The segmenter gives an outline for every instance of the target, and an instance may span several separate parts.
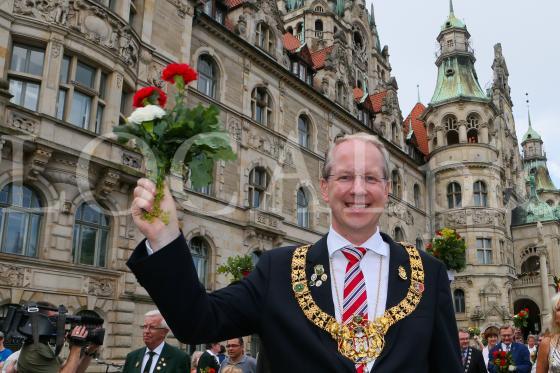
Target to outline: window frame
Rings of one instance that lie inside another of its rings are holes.
[[[219,75],[216,61],[209,54],[205,53],[199,56],[197,60],[197,70],[198,74],[197,85],[197,90],[203,94],[207,96],[212,98],[217,99],[218,89],[218,79]],[[207,64],[210,70],[208,74],[201,66],[201,62]],[[204,84],[204,86],[200,85]]]
[[[188,245],[199,281],[205,288],[208,288],[209,278],[209,265],[210,261],[211,247],[209,243],[203,236],[198,235],[192,237],[189,241]],[[200,245],[196,241],[200,240]],[[197,253],[196,249],[200,249]],[[202,253],[203,249],[206,252]]]
[[[474,206],[481,207],[488,207],[488,194],[487,187],[485,182],[481,180],[478,180],[473,183],[473,200]]]
[[[296,199],[297,225],[303,228],[310,228],[310,222],[309,199],[308,194],[303,187],[300,187],[297,192]]]
[[[255,45],[262,50],[267,53],[272,55],[274,51],[274,42],[275,40],[274,33],[266,22],[262,21],[257,24],[256,29],[256,40]]]
[[[61,69],[59,73],[59,82],[55,116],[59,119],[76,127],[84,129],[91,132],[100,133],[103,125],[105,109],[107,106],[107,99],[109,75],[103,68],[95,65],[75,54],[65,54],[62,59]],[[74,106],[76,97],[83,97],[90,100],[86,119],[82,114],[83,121],[81,125],[72,121]],[[78,81],[78,70],[80,67],[93,70],[92,87]],[[67,71],[63,71],[64,60],[68,60]],[[65,92],[63,99],[61,101],[61,92]],[[63,73],[68,74],[63,78]]]
[[[38,192],[33,188],[25,184],[17,184],[13,182],[4,186],[0,191],[0,253],[4,253],[32,257],[38,257],[43,219],[44,214],[42,213],[43,202]],[[20,216],[23,215],[24,235],[20,246],[18,243],[17,252],[8,251],[5,247],[6,244],[5,239],[7,234],[10,234],[9,224],[12,216]],[[14,198],[14,188],[19,188],[18,192],[21,192],[21,203],[19,204]],[[32,203],[27,207],[24,196],[27,191],[31,195],[29,200]],[[33,252],[30,246],[34,245]],[[33,234],[34,225],[36,232]],[[4,202],[4,195],[7,197]]]
[[[262,125],[268,127],[272,127],[273,123],[273,104],[272,97],[269,92],[265,87],[259,86],[253,89],[251,96],[251,116],[253,120]]]
[[[103,208],[100,206],[86,202],[83,202],[77,207],[74,219],[72,238],[72,251],[73,261],[75,264],[86,265],[97,267],[106,268],[108,263],[111,235],[111,217],[103,213]],[[81,261],[83,248],[82,234],[85,227],[96,231],[95,236],[93,259],[93,263],[85,263]],[[83,208],[88,207],[97,213],[98,219],[97,223],[85,220],[83,220]],[[107,224],[105,226],[100,222],[102,218],[106,219]],[[105,243],[102,238],[103,232],[105,232]],[[102,254],[104,251],[104,258],[102,258]],[[106,246],[103,248],[103,244]]]
[[[493,264],[493,258],[492,239],[484,237],[476,237],[476,244],[477,260],[478,264],[485,265],[489,265]]]
[[[311,145],[311,128],[310,121],[308,117],[302,114],[298,118],[298,144],[306,149],[310,149]]]
[[[462,190],[461,186],[458,182],[454,181],[448,184],[446,189],[447,191],[447,196],[448,208],[450,209],[457,208],[461,208],[462,206]],[[454,187],[456,186],[457,188]]]
[[[402,199],[402,182],[399,171],[397,169],[393,169],[391,173],[391,194],[395,197]]]
[[[261,209],[265,209],[266,207],[267,192],[270,181],[270,178],[265,168],[260,166],[255,166],[257,167],[252,168],[249,174],[248,192],[249,206],[251,208]],[[256,179],[257,173],[258,175],[258,179]]]
[[[46,48],[43,48],[23,43],[14,42],[11,48],[10,52],[9,67],[7,73],[7,77],[9,84],[9,89],[13,96],[10,100],[10,102],[23,107],[29,110],[37,112],[39,108],[41,93],[41,88],[45,74],[45,66]],[[31,56],[33,52],[39,52],[42,54],[41,75],[37,75],[29,71],[30,70]],[[23,71],[17,70],[14,67],[15,48],[20,48],[26,50],[25,66]],[[34,107],[26,106],[28,86],[33,86],[37,88],[36,99]],[[19,93],[19,99],[13,91],[12,82],[21,82],[21,90]]]
[[[455,313],[465,313],[466,309],[465,300],[465,294],[464,290],[460,289],[455,289],[453,292],[453,304]]]

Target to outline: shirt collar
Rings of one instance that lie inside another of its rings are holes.
[[[160,345],[159,345],[153,350],[152,351],[156,353],[156,355],[160,356],[163,349],[165,342],[164,340]],[[145,355],[146,354],[148,354],[149,350],[150,352],[149,348],[146,347]]]
[[[389,254],[389,245],[382,239],[378,226],[375,233],[371,236],[363,243],[359,246],[365,248],[369,251],[373,251],[379,255],[386,256]],[[335,252],[345,247],[354,246],[353,244],[337,232],[334,229],[331,224],[327,238],[327,245],[329,256],[332,257]]]

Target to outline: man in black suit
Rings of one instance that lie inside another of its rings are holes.
[[[167,189],[160,207],[170,215],[168,225],[156,220],[150,223],[142,219],[142,210],[151,211],[154,202],[155,185],[146,179],[140,179],[135,190],[131,211],[135,224],[148,240],[139,244],[127,264],[161,310],[177,338],[186,343],[198,343],[231,338],[242,335],[259,334],[272,372],[356,372],[453,373],[461,371],[460,351],[446,268],[441,262],[411,246],[404,247],[378,231],[378,224],[390,191],[388,155],[383,145],[375,136],[360,133],[337,138],[327,153],[320,183],[322,197],[331,209],[332,224],[328,234],[311,246],[287,247],[267,251],[262,255],[256,268],[246,279],[209,294],[199,282],[186,241],[180,232],[174,202]]]
[[[200,357],[198,361],[197,368],[197,373],[201,373],[205,369],[211,368],[215,370],[215,373],[219,373],[218,372],[220,366],[219,363],[218,354],[220,351],[221,347],[219,343],[207,343],[206,346],[206,350]]]
[[[169,329],[160,312],[156,310],[145,313],[144,324],[142,325],[143,339],[146,346],[128,353],[126,357],[123,373],[181,373],[188,372],[190,368],[190,361],[187,354],[175,347],[168,344],[164,341]]]
[[[475,348],[469,346],[469,334],[465,329],[460,329],[458,334],[462,357],[463,367],[465,373],[488,373],[487,369],[485,365],[484,359],[481,351]]]

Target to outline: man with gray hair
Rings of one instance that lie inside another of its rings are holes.
[[[387,150],[377,137],[363,132],[337,138],[327,151],[320,186],[320,193],[331,212],[331,225],[328,233],[312,245],[289,246],[264,252],[255,269],[247,278],[209,294],[199,280],[188,245],[180,229],[175,204],[167,188],[159,207],[167,213],[168,221],[147,221],[142,218],[143,211],[152,211],[156,192],[155,184],[147,179],[140,179],[135,187],[131,211],[134,222],[147,239],[136,247],[127,264],[163,313],[179,341],[196,344],[213,340],[226,340],[242,335],[259,334],[265,355],[272,372],[308,372],[335,373],[346,372],[453,373],[462,371],[456,325],[446,268],[443,263],[410,245],[399,244],[379,230],[379,220],[389,199],[391,189]],[[185,219],[181,228],[188,230]]]
[[[145,346],[129,353],[126,358],[123,373],[181,373],[188,372],[190,368],[190,361],[187,354],[175,347],[170,345],[164,341],[169,331],[169,327],[158,310],[146,312],[143,324],[140,328]]]

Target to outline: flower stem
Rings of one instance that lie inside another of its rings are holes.
[[[162,170],[158,170],[156,178],[156,193],[154,199],[154,203],[151,212],[145,211],[143,213],[143,219],[151,223],[155,218],[159,218],[166,226],[169,222],[169,214],[167,211],[163,211],[160,206],[161,202],[164,197],[164,188],[165,172]]]

